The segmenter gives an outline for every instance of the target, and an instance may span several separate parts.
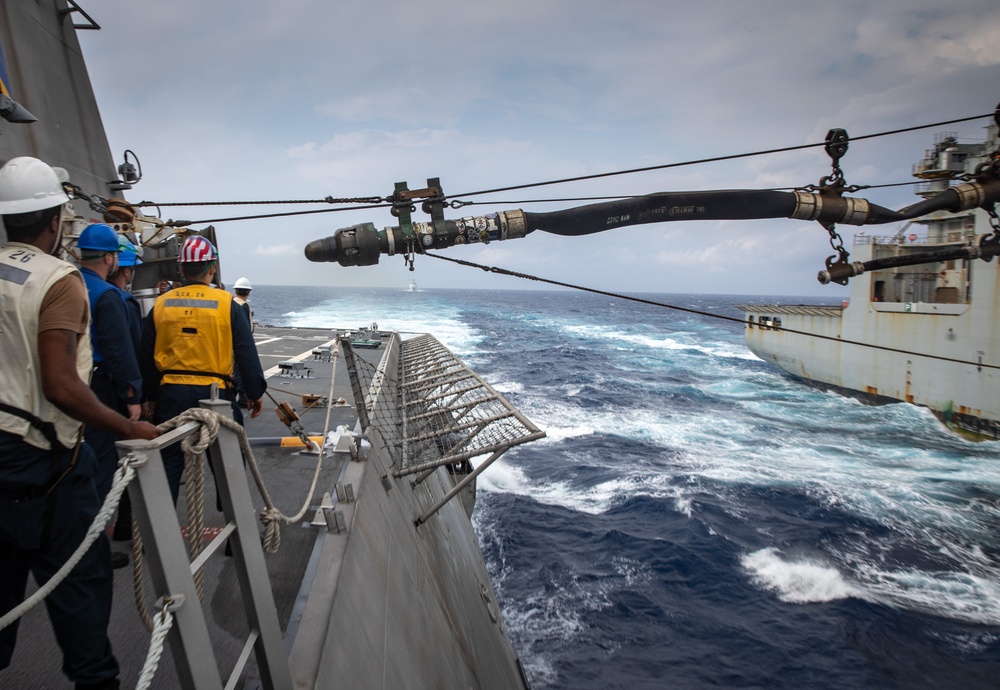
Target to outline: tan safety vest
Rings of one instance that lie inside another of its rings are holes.
[[[67,415],[45,398],[42,386],[40,360],[38,352],[38,328],[42,302],[49,289],[68,274],[83,280],[78,270],[68,263],[45,253],[32,245],[10,242],[0,248],[0,350],[4,354],[0,366],[0,402],[7,410],[0,409],[0,429],[19,435],[30,445],[47,450],[53,448],[46,432],[39,428],[47,423],[62,446],[70,448],[76,445],[82,426],[81,422]],[[88,383],[92,364],[91,338],[85,336],[78,339],[76,369],[82,381]],[[15,408],[20,414],[10,412],[8,408]]]
[[[231,318],[232,295],[225,291],[201,284],[193,284],[172,290],[158,297],[152,309],[156,334],[154,358],[157,368],[162,373],[161,384],[208,385],[216,381],[223,388],[231,386],[234,363]]]

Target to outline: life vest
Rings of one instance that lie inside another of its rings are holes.
[[[163,384],[208,385],[215,382],[224,388],[231,386],[234,363],[231,316],[232,295],[226,291],[196,283],[172,290],[158,297],[153,307],[153,317],[156,333],[154,359]]]
[[[45,398],[41,378],[41,367],[38,351],[38,328],[42,301],[51,287],[66,275],[75,275],[82,280],[79,272],[70,264],[47,254],[32,245],[10,242],[0,249],[0,346],[4,359],[0,372],[0,429],[21,436],[28,444],[44,450],[52,450],[54,441],[67,448],[75,447],[82,427],[81,422],[67,415]],[[82,381],[88,383],[92,364],[90,338],[80,338],[77,345],[76,369]]]
[[[116,288],[96,273],[86,268],[80,268],[86,286],[89,300],[91,317],[90,330],[90,338],[93,350],[93,360],[94,366],[105,361],[105,356],[101,351],[95,338],[95,322],[93,316],[96,312],[96,304],[100,297],[106,292]]]

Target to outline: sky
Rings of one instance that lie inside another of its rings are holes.
[[[808,1],[522,0],[487,2],[368,0],[247,0],[231,2],[88,0],[82,5],[102,29],[78,32],[116,162],[130,149],[141,162],[143,178],[127,195],[132,202],[251,201],[387,196],[401,180],[415,190],[436,176],[449,195],[652,166],[820,142],[834,126],[858,136],[994,112],[1000,96],[1000,15],[994,0],[876,0]],[[776,220],[664,223],[623,228],[576,239],[535,232],[524,239],[443,250],[448,256],[608,291],[777,295],[844,295],[846,288],[820,285],[815,278],[831,251],[826,231],[815,222]],[[542,285],[418,256],[411,274],[400,256],[382,257],[378,266],[356,267],[310,263],[302,255],[305,244],[355,224],[397,225],[387,209],[355,210],[262,220],[216,222],[224,280],[245,276],[255,284],[406,287],[413,278],[421,288],[537,289]],[[446,212],[447,219],[518,208],[540,212],[581,205],[564,199],[694,190],[784,188],[815,184],[831,170],[823,148],[815,149],[470,197],[477,204]],[[911,170],[939,131],[956,132],[962,141],[982,141],[986,119],[853,143],[840,163],[849,185],[911,182]],[[329,208],[323,205],[162,207],[162,217],[195,220]],[[859,192],[882,207],[901,208],[917,200],[908,186]],[[848,250],[857,227],[839,226]],[[893,234],[897,227],[887,226],[867,234]]]

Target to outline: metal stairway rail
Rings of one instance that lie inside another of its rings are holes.
[[[117,442],[119,457],[131,454],[145,458],[128,490],[144,546],[149,571],[159,603],[168,598],[173,602],[174,624],[168,636],[177,673],[183,687],[195,690],[217,690],[234,687],[253,648],[262,683],[269,690],[291,690],[292,684],[273,595],[269,580],[237,434],[220,424],[218,436],[210,445],[207,454],[214,470],[226,526],[206,552],[214,552],[227,536],[232,544],[233,559],[250,633],[236,666],[225,686],[211,642],[204,610],[197,593],[193,572],[203,564],[208,555],[190,563],[163,466],[162,449],[194,433],[199,426],[193,422],[177,428],[152,441],[136,440]],[[203,400],[201,406],[232,418],[230,402],[222,400]]]

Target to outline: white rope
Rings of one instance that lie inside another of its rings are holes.
[[[163,433],[192,421],[199,423],[199,428],[193,433],[185,437],[181,442],[185,460],[185,473],[188,479],[185,485],[185,495],[188,514],[188,548],[191,561],[195,560],[204,548],[204,484],[205,480],[204,455],[208,448],[218,435],[220,423],[234,430],[242,430],[242,427],[227,417],[203,408],[191,408],[157,426]],[[200,599],[204,601],[204,572],[200,569],[192,575]]]
[[[129,461],[134,456],[130,455],[124,458],[120,467],[115,473],[112,487],[87,532],[83,541],[66,563],[42,586],[38,590],[19,605],[0,618],[0,630],[6,628],[40,602],[60,584],[85,555],[91,546],[102,533],[116,510],[125,489],[135,476],[136,471]]]
[[[257,486],[265,505],[260,515],[261,522],[265,525],[264,548],[269,553],[275,553],[280,545],[280,519],[287,519],[274,505],[265,486],[251,448],[244,428],[230,417],[202,408],[190,408],[176,417],[161,424],[158,428],[163,431],[178,427],[192,420],[201,424],[197,434],[192,434],[182,441],[186,459],[186,470],[193,470],[197,473],[204,472],[200,457],[217,436],[221,425],[237,434],[241,450]],[[202,528],[197,510],[204,509],[200,501],[195,500],[191,506],[192,497],[188,496],[189,506],[189,539],[193,540],[196,531],[200,541]],[[200,553],[201,547],[189,541],[193,557]],[[200,486],[196,473],[192,478]],[[192,462],[197,457],[200,461]]]
[[[310,440],[311,444],[317,447],[318,453],[317,463],[308,494],[299,512],[289,518],[276,509],[272,509],[271,518],[277,517],[289,524],[297,522],[305,516],[312,504],[323,462],[326,439],[329,432],[330,420],[334,400],[333,395],[335,385],[336,367],[340,352],[340,345],[338,341],[331,356],[332,366],[331,379],[323,433],[320,445]],[[264,521],[263,511],[260,519]]]
[[[193,421],[199,424],[199,428],[181,441],[185,462],[185,472],[188,478],[185,488],[185,495],[188,512],[188,546],[190,561],[194,560],[203,551],[204,517],[204,467],[203,456],[212,441],[218,436],[219,426],[227,422],[243,429],[226,417],[202,408],[192,408],[156,427],[163,433]],[[155,622],[150,617],[143,594],[143,566],[144,556],[141,533],[133,516],[132,544],[133,550],[133,593],[137,611],[145,627],[151,631],[155,631]],[[204,599],[204,572],[199,570],[192,575],[200,601]]]
[[[201,422],[200,434],[187,437],[182,443],[188,468],[200,467],[200,457],[218,434],[219,426],[225,426],[238,434],[240,445],[265,504],[259,518],[265,526],[264,546],[268,553],[275,553],[280,546],[280,520],[290,523],[300,520],[307,510],[312,501],[323,459],[323,446],[319,450],[319,461],[307,499],[297,515],[290,517],[284,515],[273,504],[262,479],[243,427],[231,419],[205,409],[193,408],[158,426],[162,432],[192,421]],[[114,475],[112,487],[79,547],[61,568],[42,586],[23,602],[0,617],[0,631],[6,628],[47,597],[70,573],[105,529],[117,509],[124,491],[137,474],[131,463],[135,456],[129,453],[121,462]],[[196,515],[197,528],[189,525],[189,544],[194,558],[201,550],[202,530],[200,516]],[[324,438],[328,430],[334,380],[332,375]],[[195,501],[195,513],[199,512],[199,501]],[[141,578],[141,566],[134,575]],[[334,358],[340,353],[338,344]],[[142,599],[136,595],[137,603]],[[143,606],[139,606],[141,615]]]
[[[148,631],[153,632],[154,624],[149,614],[143,594],[144,548],[135,511],[132,516],[132,555],[133,595],[137,611],[141,620]]]
[[[149,649],[137,683],[136,690],[147,690],[151,684],[157,670],[159,662],[163,652],[166,637],[173,624],[174,617],[165,604],[162,610],[155,615],[154,620],[155,626],[152,632]]]

